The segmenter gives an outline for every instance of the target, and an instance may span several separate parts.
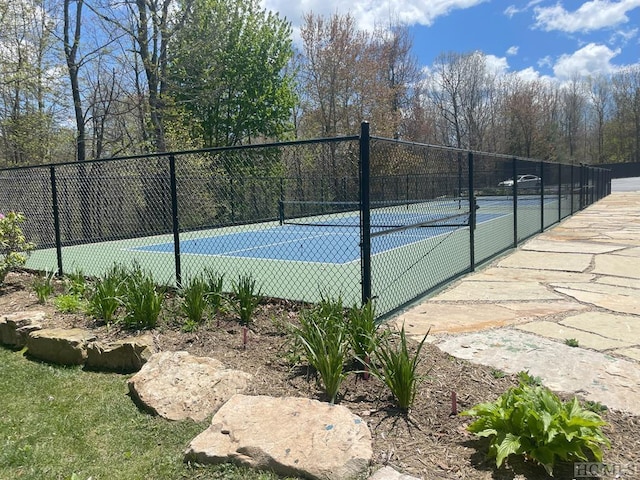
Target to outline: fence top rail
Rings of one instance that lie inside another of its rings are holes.
[[[72,161],[34,165],[19,166],[0,168],[0,173],[12,171],[40,169],[47,169],[66,166],[74,166],[106,162],[113,162],[127,160],[158,158],[204,153],[214,153],[232,151],[252,150],[264,148],[275,148],[291,146],[330,143],[335,143],[358,140],[360,135],[352,135],[348,136],[330,137],[302,140],[295,140],[279,142],[205,148],[201,149],[160,152],[127,156],[86,160],[82,162]],[[579,167],[587,167],[595,170],[610,171],[610,169],[581,163],[574,163],[552,162],[545,160],[521,157],[505,154],[477,151],[449,146],[429,144],[375,136],[369,137],[373,140],[395,143],[399,145],[438,149],[452,152],[487,156],[506,159],[558,165],[558,164]]]
[[[349,141],[354,141],[359,139],[358,135],[331,137],[302,140],[296,140],[279,142],[217,147],[189,150],[160,152],[127,156],[95,159],[86,160],[82,162],[75,161],[19,166],[0,168],[0,173],[10,171],[36,169],[77,165],[83,165],[104,162],[168,157],[202,153],[213,153],[229,151],[237,151],[258,149],[265,148],[276,148],[290,146],[331,143],[337,143]]]
[[[611,171],[611,169],[580,163],[553,162],[548,160],[516,156],[507,154],[495,153],[473,150],[449,146],[407,141],[406,140],[385,138],[386,137],[371,136],[371,139],[380,141],[396,143],[400,145],[430,148],[448,151],[452,152],[487,156],[511,160],[525,161],[555,165],[562,165],[579,167],[583,167],[583,166],[597,170]]]

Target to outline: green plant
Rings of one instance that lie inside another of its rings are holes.
[[[505,372],[499,369],[491,369],[491,375],[496,379],[504,378],[506,376]]]
[[[517,376],[519,383],[531,386],[538,386],[542,385],[542,379],[538,376],[534,376],[530,375],[528,371],[521,371],[517,373]]]
[[[577,347],[579,346],[579,342],[577,339],[573,338],[568,338],[566,339],[565,340],[565,344],[571,347]]]
[[[125,309],[125,315],[123,322],[127,328],[140,328],[145,329],[154,328],[157,324],[158,318],[162,307],[164,292],[158,291],[154,281],[150,274],[146,273],[136,264],[130,272],[125,284],[125,291],[123,297],[123,301]]]
[[[208,284],[199,274],[190,279],[180,290],[179,294],[181,298],[180,309],[192,326],[202,323],[204,316],[208,306],[206,299],[208,288]]]
[[[35,246],[31,243],[27,242],[20,226],[25,220],[24,214],[13,212],[9,212],[5,215],[0,212],[0,284],[2,284],[6,276],[11,270],[25,265],[29,253]]]
[[[604,412],[608,410],[608,407],[597,401],[594,401],[588,400],[583,403],[584,408],[596,413],[600,413]]]
[[[250,324],[254,312],[260,302],[260,290],[256,291],[256,281],[249,275],[244,275],[239,277],[238,281],[233,283],[233,287],[234,301],[230,302],[232,307],[240,317],[240,323],[246,326]]]
[[[204,275],[207,286],[206,300],[211,310],[212,314],[217,314],[220,310],[222,303],[222,292],[224,280],[224,274],[219,274],[209,269],[205,269]]]
[[[81,310],[83,304],[82,299],[75,295],[69,294],[63,294],[55,297],[54,302],[55,307],[61,312],[66,313],[75,313]]]
[[[54,290],[53,285],[53,278],[55,274],[52,272],[38,275],[34,280],[32,287],[35,292],[38,299],[38,304],[45,304],[48,297],[52,295]]]
[[[599,428],[606,424],[598,414],[581,407],[576,398],[564,403],[546,387],[521,382],[517,387],[511,387],[494,402],[480,404],[460,414],[479,417],[468,426],[468,430],[481,437],[488,437],[490,441],[488,456],[496,459],[496,467],[500,467],[509,455],[523,455],[542,465],[549,475],[553,475],[553,467],[558,459],[565,461],[576,460],[588,461],[586,451],[590,452],[596,461],[602,461],[602,452],[601,445],[610,446],[610,442]]]
[[[420,354],[429,332],[424,337],[412,355],[409,351],[408,344],[403,324],[399,337],[399,344],[393,344],[390,336],[385,336],[375,351],[374,356],[375,361],[371,363],[371,373],[385,383],[393,395],[399,408],[407,413],[414,401],[420,379],[417,369],[420,362]]]
[[[65,277],[65,287],[66,293],[79,297],[84,297],[87,291],[87,283],[86,278],[82,270],[76,270],[75,272],[66,274]]]
[[[349,336],[348,338],[353,353],[356,359],[361,363],[363,368],[369,368],[370,358],[371,354],[377,347],[380,341],[380,337],[377,332],[378,326],[375,321],[375,308],[369,299],[362,307],[354,306],[349,310],[347,328]]]
[[[318,305],[311,309],[302,311],[300,315],[300,326],[294,328],[293,333],[302,348],[304,356],[311,366],[317,371],[320,376],[324,390],[329,398],[330,403],[335,403],[342,382],[346,376],[344,372],[344,364],[348,351],[348,341],[341,300],[323,300]]]
[[[127,279],[127,273],[125,269],[118,265],[114,265],[105,276],[97,280],[90,291],[87,312],[95,317],[103,320],[108,324],[112,323],[117,310],[123,303],[122,297],[124,293]]]

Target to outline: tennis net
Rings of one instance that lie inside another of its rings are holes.
[[[470,208],[468,198],[447,197],[435,199],[422,200],[384,201],[371,202],[370,217],[371,228],[382,229],[398,229],[424,227],[460,227],[469,225]],[[328,202],[306,201],[279,201],[279,216],[281,225],[288,224],[324,227],[359,227],[361,222],[360,213],[360,207],[358,202]]]

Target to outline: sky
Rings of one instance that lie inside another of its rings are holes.
[[[287,18],[296,32],[300,27],[303,13],[311,12],[328,17],[334,13],[351,13],[360,28],[370,30],[377,25],[385,25],[396,20],[407,25],[413,38],[413,53],[421,67],[428,68],[438,55],[453,52],[460,53],[483,52],[497,71],[516,72],[528,79],[547,77],[563,81],[582,76],[613,73],[620,68],[640,64],[640,0],[602,0],[580,1],[556,0],[534,0],[527,2],[488,0],[262,0],[263,6]]]

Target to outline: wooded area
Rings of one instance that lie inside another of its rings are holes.
[[[377,136],[555,161],[595,164],[640,161],[640,65],[630,66],[606,77],[575,78],[564,84],[543,77],[530,80],[518,74],[493,71],[483,52],[443,52],[428,69],[418,65],[412,53],[412,40],[406,27],[392,22],[373,31],[359,31],[351,15],[318,16],[308,12],[300,32],[300,48],[295,47],[291,24],[279,15],[261,10],[258,0],[15,0],[0,2],[0,167],[7,167],[76,161],[176,150],[357,134],[361,120],[369,120]]]

